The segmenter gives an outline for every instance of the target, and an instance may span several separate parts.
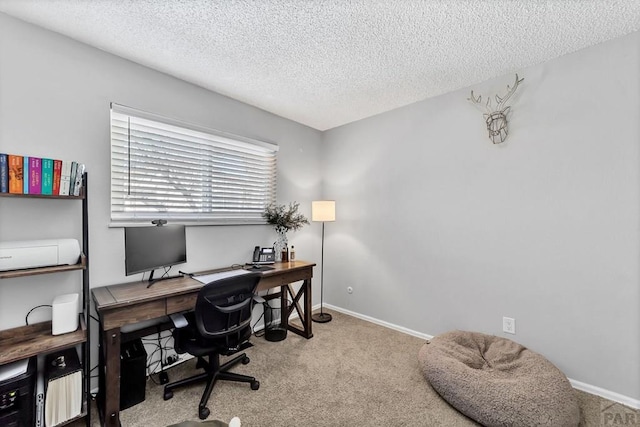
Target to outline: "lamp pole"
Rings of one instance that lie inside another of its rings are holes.
[[[321,257],[321,302],[320,313],[312,314],[312,320],[319,323],[324,323],[328,322],[332,320],[332,316],[328,313],[323,313],[323,281],[324,259],[324,241],[325,227],[325,223],[323,220],[322,225],[322,234]]]
[[[335,221],[335,201],[329,200],[325,200],[321,201],[312,201],[312,221],[322,222],[322,235],[321,258],[321,303],[320,312],[311,315],[313,322],[324,323],[331,321],[332,317],[330,314],[323,311],[323,292],[324,249],[325,227],[325,221]]]

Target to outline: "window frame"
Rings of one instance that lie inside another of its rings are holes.
[[[233,225],[266,224],[262,212],[267,205],[275,202],[277,187],[277,155],[279,148],[277,144],[237,135],[169,118],[117,104],[110,103],[110,228],[147,224],[156,219],[188,225]],[[176,181],[176,176],[185,176],[182,180]]]

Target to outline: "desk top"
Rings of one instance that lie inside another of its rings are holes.
[[[145,301],[151,301],[195,292],[201,288],[203,284],[188,276],[184,276],[171,279],[162,280],[155,283],[147,289],[148,281],[138,281],[93,288],[92,292],[97,311],[113,309]],[[311,268],[317,264],[309,262],[296,260],[289,262],[275,262],[273,270],[257,271],[265,279],[269,277]],[[227,267],[199,272],[194,274],[208,274],[233,270],[234,268]]]

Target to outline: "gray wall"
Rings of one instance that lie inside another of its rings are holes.
[[[141,66],[53,33],[0,14],[0,152],[77,160],[85,163],[89,174],[90,276],[92,287],[140,279],[141,275],[126,277],[124,273],[124,245],[122,228],[109,228],[110,178],[110,139],[109,104],[114,102],[203,126],[277,143],[280,148],[278,159],[278,201],[282,203],[297,200],[303,213],[310,217],[311,200],[319,198],[321,184],[319,170],[320,132]],[[80,237],[80,203],[53,200],[11,199],[1,198],[0,203],[0,241],[40,238]],[[187,232],[188,263],[179,269],[191,271],[249,261],[255,245],[268,246],[276,240],[276,234],[271,226],[248,226],[188,227]],[[21,325],[29,309],[40,304],[49,304],[56,295],[79,291],[80,273],[65,273],[0,281],[0,330]],[[296,246],[298,259],[320,259],[320,230],[318,224],[313,224],[289,235],[289,241]],[[50,309],[38,309],[29,317],[30,323],[50,319]]]
[[[116,102],[178,119],[280,144],[278,201],[298,200],[304,213],[310,216],[310,201],[323,196],[337,199],[337,222],[326,224],[325,302],[418,333],[434,335],[452,329],[470,329],[501,335],[502,315],[516,318],[517,336],[508,336],[547,356],[572,379],[640,400],[638,361],[640,357],[638,306],[638,136],[639,97],[638,33],[540,66],[518,71],[525,80],[513,100],[509,140],[499,147],[489,143],[480,112],[467,102],[468,88],[338,128],[324,134],[0,14],[0,151],[82,160],[90,173],[91,282],[93,287],[130,280],[124,276],[122,229],[109,227],[109,102]],[[79,236],[79,207],[55,201],[0,199],[0,240]],[[189,227],[189,270],[246,261],[254,244],[269,245],[276,237],[269,226]],[[0,329],[21,325],[28,309],[78,287],[78,274],[62,274],[0,281]],[[313,224],[289,237],[298,250],[298,258],[319,261],[320,225]],[[481,94],[502,93],[513,74],[473,87]],[[50,314],[39,310],[30,320],[46,320]],[[314,302],[319,303],[319,280],[314,281]]]
[[[518,72],[524,80],[513,99],[509,138],[503,145],[492,145],[487,136],[482,114],[467,101],[471,87],[327,131],[324,135],[323,164],[324,192],[336,199],[337,221],[327,226],[325,253],[325,302],[420,333],[434,335],[453,329],[473,330],[512,338],[549,358],[572,379],[640,400],[639,258],[638,220],[639,216],[639,57],[640,37],[638,33]],[[473,87],[476,95],[503,94],[515,76],[511,74]],[[516,336],[502,333],[502,316],[516,318]],[[351,296],[346,290],[349,285],[355,289]]]

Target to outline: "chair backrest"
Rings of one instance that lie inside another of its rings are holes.
[[[195,318],[198,331],[203,338],[224,341],[228,347],[234,347],[251,336],[250,324],[253,304],[253,296],[261,275],[256,273],[248,273],[214,281],[203,286],[198,294],[195,310]]]

